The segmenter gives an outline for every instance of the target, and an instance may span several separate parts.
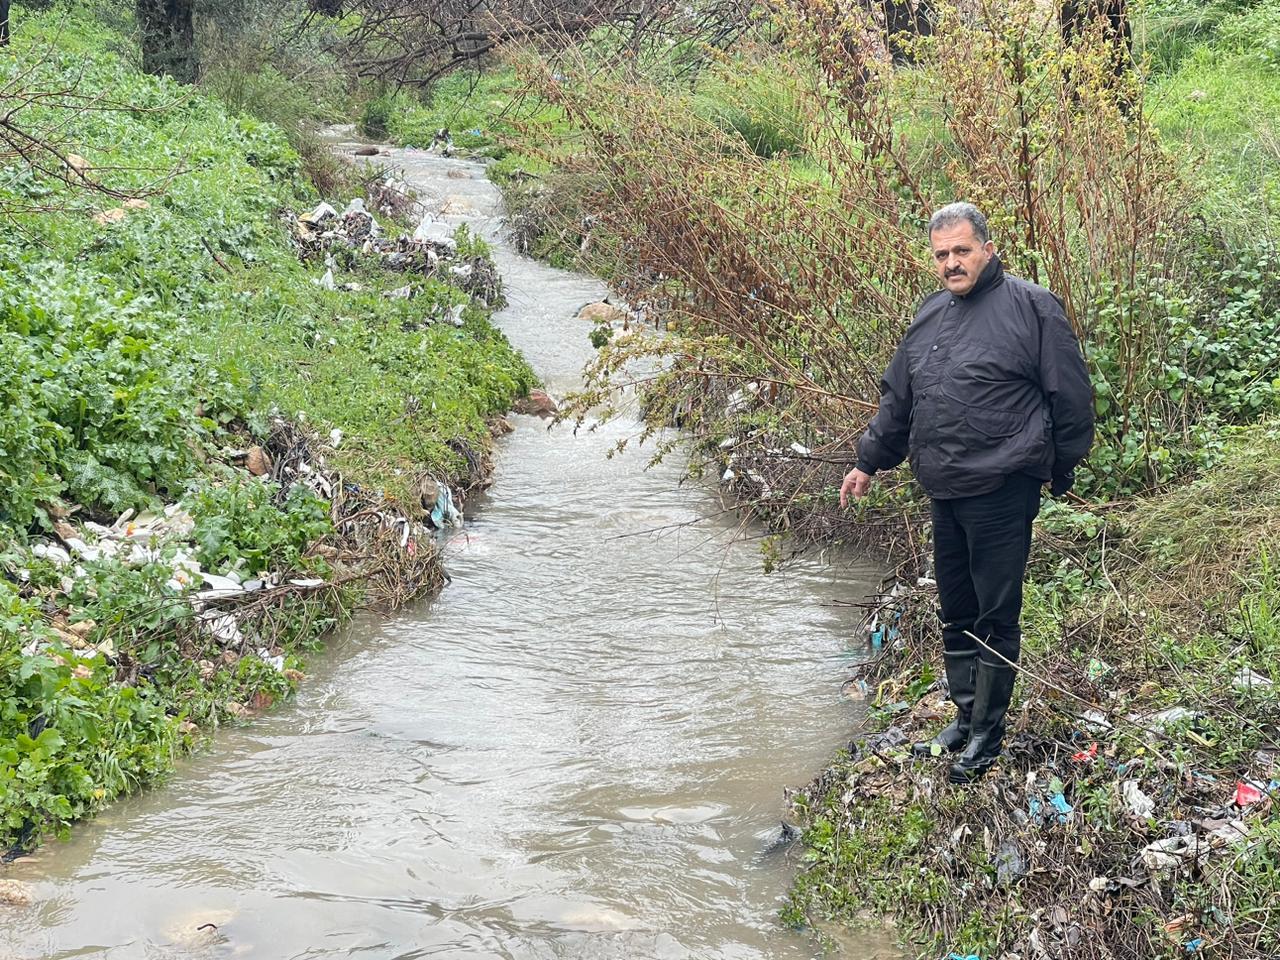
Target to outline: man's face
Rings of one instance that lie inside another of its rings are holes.
[[[930,238],[936,272],[943,284],[953,295],[964,296],[973,288],[982,271],[994,256],[995,246],[990,240],[983,244],[975,234],[972,224],[964,221],[958,224],[940,228],[931,233]]]

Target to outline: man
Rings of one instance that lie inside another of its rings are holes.
[[[946,674],[958,716],[932,743],[915,747],[920,754],[934,753],[932,744],[959,755],[950,768],[950,781],[967,784],[985,773],[1000,754],[1019,652],[1022,585],[1042,483],[1050,482],[1052,495],[1062,495],[1071,487],[1075,467],[1089,450],[1093,435],[1093,401],[1088,372],[1060,301],[1044,288],[1006,274],[994,249],[985,216],[970,203],[952,203],[931,218],[929,236],[935,269],[945,289],[924,300],[882,379],[880,407],[858,444],[856,467],[843,478],[840,503],[867,495],[875,472],[895,467],[909,455],[914,475],[931,499],[934,551]]]

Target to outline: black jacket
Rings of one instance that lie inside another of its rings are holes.
[[[1069,488],[1074,468],[1089,450],[1093,436],[1093,398],[1088,372],[1060,301],[1045,288],[1005,274],[998,259],[994,257],[968,295],[959,298],[944,290],[925,299],[882,379],[880,407],[858,445],[857,467],[868,473],[895,467],[909,455],[916,478],[932,499],[948,499],[978,495],[1000,488],[1006,477],[1019,471],[1054,483],[1055,493]]]

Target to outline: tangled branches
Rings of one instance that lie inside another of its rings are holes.
[[[1194,245],[1182,183],[1143,115],[1141,81],[1130,73],[1116,78],[1116,38],[1106,16],[1077,27],[1065,38],[1057,19],[1032,0],[936,12],[929,35],[904,37],[859,2],[833,4],[795,0],[779,11],[771,43],[720,57],[711,75],[728,93],[729,106],[708,110],[696,91],[646,81],[591,52],[522,64],[532,90],[567,114],[576,138],[555,160],[592,189],[582,202],[598,233],[616,238],[616,282],[640,315],[665,329],[618,337],[601,353],[581,409],[610,400],[616,387],[644,385],[651,423],[678,422],[716,443],[730,437],[760,437],[762,449],[799,443],[815,457],[836,463],[852,460],[852,444],[878,400],[880,374],[922,295],[933,288],[923,227],[933,209],[962,196],[989,212],[1003,260],[1014,272],[1045,284],[1061,296],[1086,348],[1105,417],[1101,434],[1117,455],[1093,481],[1102,489],[1135,489],[1167,481],[1192,462],[1194,443],[1180,447],[1204,407],[1190,391],[1169,394],[1167,370],[1182,359],[1183,341],[1168,319],[1167,292],[1189,272]],[[664,356],[663,372],[635,379],[638,360]],[[895,67],[890,51],[909,51],[913,67]]]

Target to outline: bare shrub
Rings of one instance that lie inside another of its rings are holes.
[[[700,115],[687,90],[646,82],[630,70],[583,56],[522,63],[535,93],[566,112],[577,135],[564,163],[604,188],[585,198],[590,214],[620,238],[616,281],[629,300],[664,327],[660,335],[638,332],[616,338],[601,354],[579,409],[617,400],[616,387],[644,381],[651,427],[677,420],[714,440],[754,438],[758,453],[798,446],[807,453],[775,457],[793,473],[799,457],[810,477],[773,484],[763,469],[743,488],[784,519],[814,514],[814,502],[795,511],[794,496],[820,493],[852,458],[852,444],[878,401],[880,374],[922,294],[934,288],[923,228],[932,210],[961,197],[987,210],[1007,266],[1059,293],[1086,347],[1105,419],[1092,481],[1097,489],[1131,489],[1163,483],[1190,466],[1198,408],[1190,389],[1170,400],[1170,369],[1178,370],[1182,348],[1170,306],[1190,255],[1190,220],[1181,183],[1142,113],[1142,83],[1130,74],[1116,75],[1117,39],[1105,17],[1080,25],[1064,40],[1056,16],[1032,0],[938,11],[929,36],[890,35],[883,16],[854,3],[792,0],[777,10],[768,45],[753,52],[795,90],[804,134],[799,158],[762,159],[744,138]],[[637,378],[637,359],[662,357],[658,370]],[[891,49],[906,50],[914,65],[894,67]]]

